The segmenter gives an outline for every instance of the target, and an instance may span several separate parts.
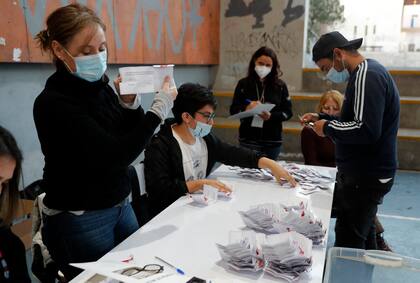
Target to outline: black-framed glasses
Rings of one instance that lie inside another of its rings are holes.
[[[214,119],[216,115],[214,111],[213,113],[207,112],[203,112],[197,111],[196,113],[200,114],[201,115],[208,120],[206,121],[209,122]]]
[[[164,268],[164,267],[158,264],[147,264],[141,268],[137,267],[132,267],[122,270],[121,274],[127,276],[134,276],[137,278],[145,278],[152,275],[162,272],[163,272]]]

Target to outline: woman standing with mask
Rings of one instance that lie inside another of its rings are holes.
[[[128,198],[130,191],[127,168],[143,150],[157,127],[166,117],[172,106],[177,91],[169,91],[169,82],[164,82],[164,90],[157,94],[149,111],[145,113],[139,105],[139,99],[135,95],[126,97],[122,100],[108,84],[109,80],[104,73],[107,67],[107,48],[104,23],[91,9],[78,4],[73,4],[55,10],[47,19],[47,29],[40,32],[36,37],[42,49],[51,53],[57,70],[46,82],[45,88],[35,101],[34,110],[34,118],[43,153],[45,157],[45,163],[42,187],[46,193],[44,215],[43,239],[53,259],[69,281],[81,271],[67,264],[74,262],[94,261],[98,259],[139,228]],[[118,90],[118,80],[114,82]]]
[[[0,282],[21,283],[31,282],[27,268],[25,254],[25,248],[23,242],[10,230],[10,225],[17,209],[19,197],[19,182],[21,174],[22,155],[13,136],[7,130],[0,126],[0,216]]]
[[[271,103],[276,106],[269,112],[264,112],[260,115],[248,118],[241,119],[241,123],[239,131],[239,141],[241,146],[252,149],[265,154],[271,159],[276,160],[280,152],[282,143],[282,122],[289,120],[292,116],[292,107],[287,87],[285,83],[279,78],[282,74],[275,52],[271,49],[267,47],[260,47],[253,55],[250,61],[248,71],[248,76],[240,80],[236,87],[230,111],[231,115],[235,114],[242,111],[249,110],[261,103]]]

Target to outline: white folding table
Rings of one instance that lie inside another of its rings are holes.
[[[237,231],[244,228],[244,224],[238,212],[246,210],[255,205],[266,203],[282,203],[286,205],[296,205],[303,199],[311,199],[312,208],[315,214],[322,222],[328,233],[332,201],[333,182],[331,182],[331,190],[305,196],[298,193],[296,189],[283,188],[274,181],[262,181],[243,178],[239,176],[225,166],[220,166],[210,177],[227,181],[234,186],[234,198],[228,201],[220,200],[213,204],[204,207],[194,204],[190,198],[186,196],[182,197],[142,227],[101,259],[107,261],[116,261],[124,259],[132,255],[139,266],[155,263],[163,265],[154,256],[160,257],[185,271],[186,275],[195,276],[205,279],[210,279],[214,282],[280,282],[278,279],[262,273],[257,274],[236,272],[223,267],[220,256],[216,247],[215,243],[228,244],[229,231]],[[322,247],[313,247],[313,263],[311,273],[311,282],[322,282],[322,278],[326,253],[326,241]],[[326,175],[335,177],[336,169],[325,167],[311,167]],[[83,282],[93,274],[85,271],[70,282]]]

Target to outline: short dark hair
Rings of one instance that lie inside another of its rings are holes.
[[[255,62],[259,57],[263,56],[267,56],[271,58],[273,62],[273,64],[271,72],[266,76],[265,81],[266,83],[271,84],[276,84],[280,83],[281,85],[282,81],[278,78],[283,75],[283,73],[280,69],[280,65],[278,61],[276,53],[272,49],[265,46],[264,46],[255,51],[255,52],[252,56],[252,57],[249,63],[248,72],[248,77],[252,77],[258,80],[260,79],[255,71]]]
[[[207,105],[211,105],[215,110],[217,106],[217,102],[211,90],[199,84],[190,83],[186,83],[181,85],[178,89],[178,93],[177,97],[174,102],[174,105],[172,111],[177,124],[181,124],[183,122],[182,117],[182,113],[186,112],[194,117],[195,113],[200,109]]]
[[[0,126],[0,157],[9,157],[16,161],[16,166],[11,179],[7,184],[3,184],[3,188],[0,197],[0,204],[1,208],[0,217],[6,224],[10,224],[15,213],[17,208],[19,197],[19,182],[21,175],[21,167],[23,158],[20,150],[17,145],[16,141],[10,132],[4,128]]]

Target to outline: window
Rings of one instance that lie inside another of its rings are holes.
[[[365,57],[376,59],[390,69],[420,69],[420,1],[412,0],[387,0],[385,5],[383,0],[310,0],[310,9],[313,9],[312,4],[316,2],[314,6],[318,9],[332,9],[325,15],[311,11],[310,17],[324,16],[317,21],[313,20],[308,21],[308,37],[307,48],[304,63],[304,67],[312,68],[317,66],[311,61],[311,53],[312,47],[318,37],[324,33],[337,30],[350,40],[359,37],[363,37],[363,44],[360,50]],[[315,34],[311,38],[309,32]],[[323,2],[326,6],[322,7]]]

